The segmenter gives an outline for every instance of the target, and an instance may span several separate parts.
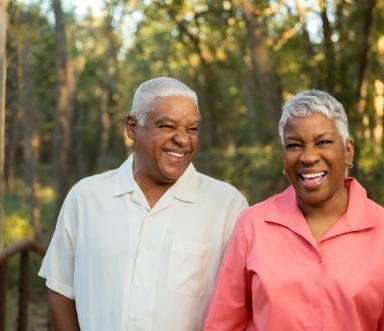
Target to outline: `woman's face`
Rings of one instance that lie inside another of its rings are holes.
[[[353,143],[349,140],[344,144],[335,123],[324,116],[319,114],[313,114],[306,117],[289,119],[285,127],[284,134],[284,154],[283,152],[284,165],[288,178],[295,189],[298,202],[300,206],[324,206],[336,201],[345,193],[344,182],[345,172],[348,164],[352,161],[353,153]]]

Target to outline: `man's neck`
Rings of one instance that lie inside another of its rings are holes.
[[[144,188],[139,184],[140,187],[144,194],[146,198],[150,208],[153,208],[160,199],[164,194],[173,184],[174,183],[166,183],[168,184],[156,185],[157,186],[152,185],[149,187],[144,187]]]

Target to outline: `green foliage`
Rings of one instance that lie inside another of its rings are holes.
[[[196,163],[196,167],[202,172],[232,184],[240,190],[251,204],[261,201],[272,195],[282,192],[288,185],[286,178],[282,174],[283,167],[281,145],[275,144],[273,145],[255,145],[248,147],[243,147],[237,148],[231,146],[226,149],[215,149],[199,154]]]
[[[30,225],[29,218],[30,216],[28,204],[25,201],[22,196],[14,194],[5,194],[5,204],[4,208],[5,212],[4,227],[4,245],[7,246],[16,242],[24,238],[31,238],[32,233],[32,229]],[[25,187],[19,180],[18,183],[20,190],[25,192]]]
[[[252,56],[252,42],[261,42],[260,34],[253,41],[247,26],[240,1],[194,0],[128,1],[103,1],[104,9],[100,16],[89,13],[79,18],[71,8],[66,14],[69,48],[68,58],[76,83],[72,129],[72,147],[69,168],[72,183],[85,176],[96,172],[101,142],[101,104],[103,93],[107,93],[110,141],[107,149],[109,165],[115,169],[133,148],[124,139],[124,120],[130,109],[133,94],[140,83],[155,76],[173,76],[183,81],[197,92],[202,116],[202,126],[200,132],[200,148],[195,164],[199,171],[233,184],[245,195],[250,204],[256,203],[284,190],[289,184],[282,172],[283,165],[281,145],[269,139],[270,118],[263,108],[261,102],[260,84],[254,73],[255,60]],[[268,55],[278,84],[282,102],[300,90],[316,87],[329,90],[342,102],[350,119],[351,134],[356,138],[356,148],[359,152],[355,159],[354,174],[366,189],[370,198],[384,206],[384,170],[383,144],[372,138],[373,126],[383,121],[379,106],[375,109],[375,101],[384,95],[377,86],[383,85],[384,43],[382,22],[384,18],[384,0],[377,1],[368,48],[368,56],[363,58],[367,1],[324,1],[331,31],[329,40],[325,40],[322,18],[318,8],[314,5],[299,12],[297,5],[299,1],[263,1],[250,1],[255,7],[254,18],[268,47]],[[18,47],[23,43],[28,52],[26,57],[31,75],[31,96],[34,127],[39,138],[39,188],[38,197],[42,219],[43,245],[47,246],[56,223],[55,192],[53,178],[53,151],[62,148],[53,144],[55,110],[56,104],[55,33],[49,1],[11,0],[8,8],[9,22],[7,41],[6,148],[7,175],[16,183],[5,195],[5,246],[32,235],[29,191],[23,182],[23,131],[21,123]],[[47,316],[43,280],[35,276],[31,278],[33,300],[30,317],[36,330],[42,327],[41,321]],[[8,330],[15,330],[18,257],[9,262],[9,303]],[[367,89],[364,109],[356,110],[359,85],[364,77]],[[31,262],[32,275],[36,274],[42,260],[34,255]],[[367,71],[362,75],[363,61],[367,61]],[[40,322],[33,320],[42,315]]]
[[[5,246],[7,246],[22,239],[27,238],[32,238],[32,230],[27,216],[22,215],[18,213],[13,213],[5,217],[4,238],[4,242]]]
[[[5,205],[4,240],[5,246],[10,245],[22,239],[26,238],[33,239],[33,227],[31,223],[31,213],[30,206],[28,202],[28,198],[29,192],[28,188],[23,180],[17,179],[15,183],[15,193],[10,192],[6,192],[4,201]],[[50,182],[45,185],[41,185],[37,193],[39,204],[41,210],[42,224],[42,230],[45,236],[41,244],[45,245],[49,241],[56,221],[54,211],[55,192],[51,186],[49,186]],[[39,169],[44,173],[43,169]]]
[[[378,203],[384,206],[384,175],[383,171],[384,167],[384,163],[383,154],[380,146],[371,141],[365,144],[360,152],[361,156],[356,175],[357,178],[366,189],[369,197]]]
[[[23,239],[27,238],[32,239],[32,228],[30,224],[30,213],[28,204],[26,203],[27,191],[23,181],[17,180],[16,185],[18,188],[17,192],[24,192],[18,195],[9,193],[5,194],[5,215],[4,242],[5,246],[9,246]],[[41,264],[41,257],[31,253],[29,256],[29,288],[30,292],[29,311],[29,330],[43,330],[47,321],[48,314],[45,294],[46,292],[43,279],[36,275]],[[19,274],[20,272],[20,255],[16,255],[9,259],[7,265],[7,281],[6,286],[7,290],[6,331],[16,330],[17,316],[18,312],[17,307]],[[44,227],[49,229],[49,235],[53,228],[51,223],[47,222],[49,213],[45,212],[52,209],[52,198],[49,189],[45,188],[40,192],[40,196],[43,202],[43,216],[46,223]],[[47,245],[50,235],[43,239],[44,243],[39,244]]]
[[[109,166],[115,169],[133,148],[124,139],[124,119],[130,109],[133,93],[141,82],[155,76],[171,75],[185,82],[197,92],[202,116],[200,135],[200,150],[196,164],[201,171],[232,183],[246,194],[250,202],[258,201],[287,187],[286,178],[281,175],[282,166],[280,146],[269,140],[270,118],[261,105],[260,83],[254,73],[255,60],[252,56],[252,42],[260,42],[261,38],[251,38],[240,1],[160,0],[115,1],[103,2],[104,9],[101,15],[86,14],[80,18],[72,9],[66,13],[69,48],[68,59],[75,73],[76,89],[74,104],[72,145],[69,169],[72,183],[85,176],[96,172],[101,142],[101,101],[103,92],[108,92],[108,115],[110,122],[110,139],[107,151]],[[324,1],[331,32],[327,41],[321,15],[318,6],[298,8],[299,1],[249,1],[255,6],[254,19],[268,47],[270,61],[277,81],[282,102],[300,90],[308,88],[331,88],[338,99],[343,103],[350,118],[351,134],[357,138],[359,154],[355,159],[356,176],[365,185],[370,196],[383,204],[382,151],[379,143],[373,143],[372,134],[368,137],[361,133],[383,119],[377,114],[374,100],[382,94],[376,86],[383,81],[382,76],[384,45],[382,22],[384,1],[377,1],[372,27],[367,61],[365,106],[360,111],[356,110],[359,83],[364,60],[362,56],[367,1]],[[22,169],[14,164],[23,164],[22,151],[23,130],[20,124],[18,66],[18,46],[23,42],[28,43],[28,64],[33,78],[31,89],[35,128],[40,138],[39,161],[46,170],[40,177],[42,187],[53,187],[53,150],[61,148],[53,145],[56,77],[55,62],[54,27],[48,1],[43,7],[40,2],[11,1],[8,9],[9,15],[8,43],[6,145],[10,150],[5,156],[9,163],[13,159],[14,177],[22,178]],[[14,193],[20,205],[7,213],[8,223],[21,230],[12,234],[8,228],[9,238],[21,233],[28,234],[26,226],[30,211],[24,193],[17,189]],[[41,202],[44,232],[50,234],[55,221],[54,210],[49,203]]]

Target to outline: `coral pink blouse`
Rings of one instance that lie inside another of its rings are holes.
[[[221,268],[206,319],[204,331],[222,331],[251,330],[274,331],[322,330],[337,331],[365,331],[384,330],[384,208],[367,198],[365,189],[354,178],[346,178],[345,184],[349,191],[349,202],[347,211],[328,232],[321,242],[316,244],[296,201],[294,188],[290,187],[284,192],[246,209],[240,216]]]

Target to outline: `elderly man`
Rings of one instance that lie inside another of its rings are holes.
[[[114,331],[120,330],[197,331],[202,329],[208,303],[227,242],[239,213],[248,206],[245,198],[232,186],[197,172],[192,164],[198,145],[198,134],[200,118],[196,93],[174,78],[161,77],[147,81],[140,85],[134,96],[131,114],[126,117],[127,136],[134,141],[135,151],[118,169],[84,179],[74,186],[64,202],[53,237],[39,274],[46,279],[52,323],[55,330]]]

